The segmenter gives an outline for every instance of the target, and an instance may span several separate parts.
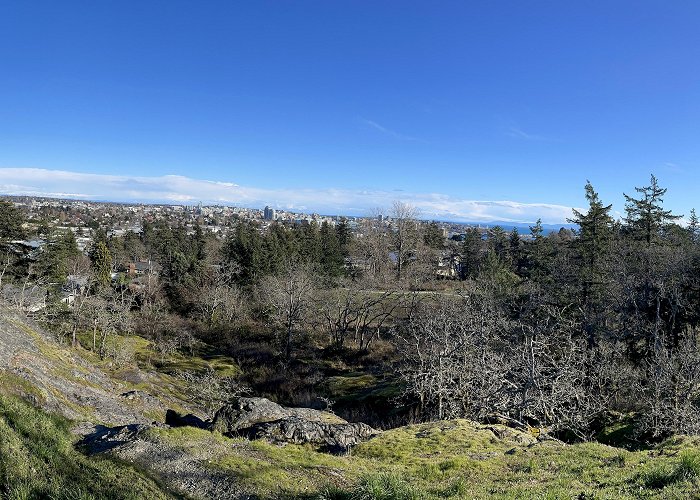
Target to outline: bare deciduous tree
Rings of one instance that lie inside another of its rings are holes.
[[[403,271],[415,252],[419,240],[417,228],[417,218],[419,215],[419,210],[414,206],[397,200],[393,203],[391,212],[394,244],[394,249],[396,257],[396,264],[397,278],[401,280]]]
[[[313,276],[307,265],[289,262],[281,273],[265,277],[260,284],[259,291],[261,303],[266,305],[277,323],[283,326],[285,331],[285,347],[284,352],[287,359],[291,358],[294,331],[300,323],[311,304],[312,294],[315,286]]]
[[[398,328],[395,337],[395,343],[404,360],[399,372],[407,384],[408,393],[418,398],[421,414],[426,417],[449,418],[467,416],[474,418],[486,415],[496,406],[495,399],[501,397],[504,375],[506,371],[505,349],[498,349],[492,343],[500,341],[499,333],[506,329],[506,322],[502,315],[492,307],[484,297],[477,294],[470,294],[459,300],[442,297],[438,304],[427,307],[415,315],[402,327]]]
[[[327,333],[332,344],[338,348],[342,348],[350,337],[360,350],[367,351],[394,316],[396,310],[402,306],[401,296],[397,290],[380,290],[372,289],[367,281],[347,281],[339,287],[332,290],[323,290],[317,295],[316,300],[319,305],[319,310],[323,328]]]
[[[243,297],[233,278],[236,273],[234,266],[228,264],[212,266],[212,272],[204,276],[200,283],[196,285],[192,291],[193,297],[192,301],[196,310],[197,317],[211,327],[226,324],[243,315],[245,310]]]
[[[691,329],[682,338],[677,347],[673,348],[670,342],[657,349],[645,365],[646,376],[648,383],[639,388],[643,404],[641,415],[642,430],[654,437],[666,436],[675,433],[694,435],[700,433],[700,353],[697,330]]]

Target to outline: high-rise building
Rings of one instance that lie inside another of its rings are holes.
[[[276,213],[274,209],[268,206],[266,206],[264,210],[264,219],[267,220],[275,220],[276,218]]]

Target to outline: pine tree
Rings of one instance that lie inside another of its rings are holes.
[[[589,204],[589,210],[584,214],[574,209],[573,211],[574,217],[567,221],[579,225],[578,238],[576,244],[582,259],[585,263],[588,280],[594,280],[600,269],[600,263],[605,260],[613,233],[613,226],[614,222],[610,214],[612,205],[604,205],[599,198],[590,182],[586,183],[585,190],[585,196]]]
[[[502,262],[508,262],[510,259],[508,254],[509,252],[509,245],[508,236],[502,227],[497,225],[490,229],[489,234],[489,245]]]
[[[95,286],[99,288],[105,288],[109,286],[111,282],[112,262],[112,256],[105,240],[101,239],[94,243],[92,250],[90,253],[90,258],[93,271],[93,278]]]
[[[650,185],[640,188],[635,186],[635,191],[643,195],[638,199],[624,194],[626,202],[625,208],[627,215],[625,221],[634,236],[639,239],[644,241],[648,248],[659,241],[665,226],[682,216],[674,215],[671,210],[663,210],[663,197],[668,189],[659,187],[656,177],[651,175]]]
[[[341,253],[342,253],[343,257],[347,257],[349,254],[349,247],[352,237],[349,225],[347,220],[344,216],[340,221],[336,227],[336,233]]]
[[[39,278],[56,288],[65,282],[68,274],[70,260],[79,255],[79,252],[74,235],[71,231],[54,231],[50,233],[33,269],[33,273]]]
[[[4,200],[0,200],[0,245],[5,245],[12,240],[24,238],[25,234],[23,227],[23,223],[25,222],[25,216],[13,203]]]
[[[336,232],[332,229],[328,223],[324,221],[321,226],[320,231],[321,254],[320,263],[324,273],[330,276],[339,276],[343,270],[344,260]]]
[[[574,217],[568,221],[579,226],[578,237],[573,245],[580,259],[580,270],[581,290],[584,315],[584,328],[588,332],[589,346],[595,342],[596,314],[600,310],[604,285],[606,281],[605,264],[609,258],[614,222],[610,214],[613,205],[604,205],[589,180],[585,188],[585,197],[589,204],[589,209],[585,214],[573,209]]]
[[[309,223],[304,223],[298,226],[296,233],[299,251],[299,255],[302,261],[309,264],[314,264],[320,262],[321,252],[321,245],[318,225],[314,222]]]
[[[437,222],[433,221],[426,226],[423,236],[423,240],[425,245],[431,248],[440,250],[444,247],[444,243],[445,239],[441,230]]]
[[[461,275],[462,279],[475,278],[478,274],[480,264],[482,256],[483,242],[479,229],[473,227],[467,229],[464,240],[462,244],[460,261]]]
[[[674,327],[674,314],[667,316],[666,309],[676,310],[680,305],[675,297],[666,294],[664,285],[670,281],[676,270],[667,266],[670,261],[670,242],[664,236],[671,223],[681,217],[663,209],[663,200],[667,189],[659,187],[656,177],[652,175],[650,185],[641,188],[637,187],[635,191],[641,194],[639,200],[625,194],[627,216],[625,220],[627,232],[633,241],[631,243],[632,255],[636,255],[638,260],[632,262],[637,266],[636,273],[641,277],[641,286],[631,304],[634,309],[641,312],[652,321],[650,329],[645,333],[647,349],[652,350],[655,354],[659,354],[663,340],[664,326],[673,335],[672,341],[675,346],[678,341],[678,329]]]
[[[551,241],[545,237],[541,219],[538,218],[534,226],[530,226],[531,241],[527,244],[526,251],[526,274],[533,282],[540,283],[544,283],[550,281],[551,266],[554,249]]]
[[[700,221],[697,216],[695,209],[693,208],[690,212],[688,227],[687,228],[690,239],[693,243],[697,243],[700,239]]]
[[[223,251],[224,261],[237,271],[236,278],[237,283],[243,285],[250,285],[260,276],[264,273],[264,269],[263,240],[258,230],[257,226],[251,223],[241,223],[236,226],[235,231],[229,237],[224,245]]]
[[[520,235],[517,228],[513,227],[510,233],[508,242],[510,259],[512,266],[513,271],[520,275],[522,268],[522,244],[521,240]]]

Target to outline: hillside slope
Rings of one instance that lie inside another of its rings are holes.
[[[261,440],[251,441],[191,427],[168,427],[161,417],[171,403],[181,409],[183,401],[168,400],[168,394],[136,392],[125,382],[115,380],[68,346],[59,345],[37,325],[5,309],[0,309],[0,498],[164,498],[171,497],[232,499],[255,498],[396,499],[449,498],[694,498],[700,490],[700,439],[677,437],[649,450],[632,452],[595,443],[570,445],[536,438],[530,434],[501,425],[486,425],[464,420],[427,423],[391,429],[339,456],[321,452],[308,445],[274,445]]]
[[[132,423],[149,423],[152,419],[146,418],[145,413],[165,413],[166,406],[157,399],[145,393],[129,393],[128,387],[111,379],[69,348],[60,345],[36,324],[4,308],[0,308],[0,379],[4,390],[24,397],[43,409],[58,413],[73,421],[107,425],[124,425]]]

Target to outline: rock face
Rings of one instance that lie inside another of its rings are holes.
[[[264,438],[277,443],[287,442],[299,444],[310,443],[332,452],[345,452],[352,446],[379,433],[365,423],[350,423],[330,413],[308,408],[287,408],[264,398],[239,398],[233,402],[221,408],[214,417],[212,429],[228,436],[243,436],[253,439]]]
[[[270,422],[291,417],[296,417],[310,422],[347,423],[346,421],[330,413],[308,408],[290,408],[284,407],[265,398],[253,397],[241,397],[222,407],[216,414],[213,421],[212,429],[223,434],[235,434],[241,429],[247,428],[260,423]]]
[[[197,451],[185,450],[149,436],[149,432],[155,426],[139,424],[132,424],[113,428],[98,426],[93,434],[87,436],[79,443],[85,452],[92,454],[108,453],[116,458],[135,465],[150,476],[156,478],[180,498],[186,498],[220,500],[249,500],[251,496],[240,491],[240,485],[232,474],[211,467],[210,462],[213,457],[224,454],[223,445],[214,443]]]
[[[165,413],[165,407],[159,400],[141,391],[125,393],[124,388],[72,351],[58,344],[51,335],[43,331],[41,327],[30,320],[0,306],[0,378],[8,375],[24,380],[25,384],[14,384],[14,392],[45,410],[59,413],[72,420],[108,423],[113,426],[135,423],[147,424],[152,420],[144,416],[144,412]],[[32,389],[23,393],[24,387]]]
[[[297,417],[289,417],[278,420],[255,424],[248,428],[240,429],[238,433],[252,439],[264,438],[272,442],[281,443],[289,442],[297,444],[310,443],[332,453],[339,453],[346,452],[353,446],[376,435],[378,431],[363,423],[329,423],[307,420]]]

